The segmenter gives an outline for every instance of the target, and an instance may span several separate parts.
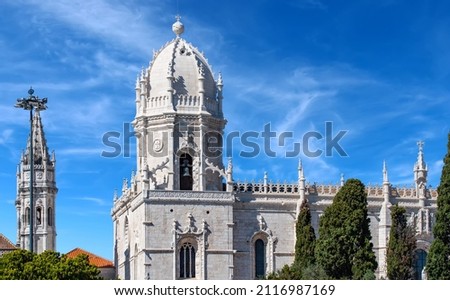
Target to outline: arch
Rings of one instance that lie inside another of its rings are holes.
[[[138,279],[138,273],[139,267],[138,258],[138,254],[139,252],[137,243],[135,243],[134,251],[133,266],[133,276],[135,280]]]
[[[196,278],[196,249],[194,245],[190,242],[185,242],[181,244],[179,251],[179,278],[181,279]]]
[[[129,223],[127,215],[125,218],[123,231],[124,241],[125,247],[128,248],[129,244]]]
[[[192,190],[193,188],[193,159],[191,155],[187,153],[182,153],[179,157],[179,174],[180,190]]]
[[[273,237],[270,230],[260,230],[251,237],[250,242],[251,276],[256,279],[274,271],[274,260],[273,258],[275,245],[277,241],[277,237]],[[264,263],[264,269],[260,266]],[[260,274],[262,269],[264,273]],[[263,260],[261,254],[263,254]]]
[[[53,219],[54,221],[53,211],[52,207],[48,207],[47,212],[47,222],[48,226],[53,226]]]
[[[427,257],[427,253],[425,250],[421,249],[416,249],[414,252],[414,276],[416,280],[421,280],[425,279],[424,276],[424,270],[426,265]]]
[[[187,235],[179,240],[177,244],[176,259],[176,279],[190,279],[201,278],[201,260],[199,248],[199,244],[196,237],[192,235]]]
[[[265,276],[266,262],[266,246],[263,240],[261,239],[257,239],[254,244],[255,252],[255,257],[254,255],[255,261],[254,260],[255,272],[255,277],[257,278],[261,278]]]
[[[128,217],[126,216],[125,218],[123,231],[124,239],[124,279],[127,280],[131,279],[130,261],[129,232],[129,226]]]
[[[30,207],[26,207],[25,212],[25,222],[28,226],[30,223],[30,216],[31,212]]]
[[[36,225],[41,225],[42,223],[42,207],[38,206],[37,208],[36,206]]]

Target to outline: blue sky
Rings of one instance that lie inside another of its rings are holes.
[[[226,131],[262,131],[267,123],[277,132],[292,131],[296,142],[308,131],[325,132],[325,122],[332,121],[335,135],[340,129],[349,131],[339,143],[349,156],[341,157],[335,150],[332,156],[306,157],[302,155],[307,180],[311,182],[337,183],[342,172],[346,178],[355,177],[366,183],[381,183],[383,159],[387,162],[390,180],[395,185],[413,184],[413,166],[417,156],[417,140],[425,140],[425,158],[429,168],[429,185],[438,185],[449,130],[450,100],[450,4],[446,1],[338,1],[304,0],[213,1],[187,0],[172,1],[134,0],[127,1],[105,0],[2,0],[0,6],[0,158],[0,231],[15,242],[16,231],[15,224],[16,167],[29,132],[27,113],[13,107],[17,98],[26,96],[31,85],[38,96],[49,98],[48,110],[41,113],[50,150],[55,150],[57,161],[57,250],[64,253],[78,246],[112,260],[113,249],[112,223],[110,214],[114,189],[121,189],[122,179],[129,176],[135,167],[134,144],[129,157],[104,158],[100,154],[111,149],[102,144],[102,134],[112,131],[122,132],[123,125],[134,118],[134,86],[137,74],[148,64],[153,52],[175,36],[170,29],[175,15],[180,13],[186,29],[183,37],[204,52],[216,75],[222,71],[224,82],[224,112],[228,122]],[[248,149],[236,143],[233,148],[234,178],[261,181],[265,170],[273,181],[296,181],[298,157],[286,158],[284,154],[292,144],[288,143],[285,148],[277,147],[275,159],[262,154],[252,158],[239,158],[239,151]],[[311,144],[311,149],[323,149],[323,140]]]

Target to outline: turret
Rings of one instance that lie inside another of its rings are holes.
[[[383,165],[383,194],[384,202],[387,203],[389,202],[390,190],[390,185],[388,177],[388,173],[386,163],[384,160]]]
[[[22,155],[17,171],[17,193],[16,206],[18,222],[17,237],[17,245],[23,249],[29,249],[30,235],[30,217],[33,216],[33,248],[35,252],[40,253],[46,250],[56,250],[55,201],[57,190],[55,179],[55,168],[56,160],[54,151],[50,157],[48,150],[47,144],[39,111],[36,111],[32,120],[33,128],[32,127],[33,144],[29,136],[26,149]],[[34,167],[33,178],[33,189],[30,189],[30,179],[31,171],[30,165],[31,161],[30,156],[33,152]],[[30,207],[30,190],[33,192],[33,207]],[[32,145],[33,151],[30,150]],[[30,213],[32,208],[33,214]]]
[[[216,84],[217,88],[217,94],[218,108],[218,112],[219,116],[223,116],[223,81],[222,74],[220,71],[219,76]]]
[[[390,209],[391,205],[390,200],[390,184],[388,178],[388,173],[386,163],[384,160],[383,165],[383,198],[384,200],[380,210],[379,216],[378,237],[378,241],[379,273],[380,278],[387,278],[387,265],[386,258],[387,248],[389,236],[391,225],[391,218]]]
[[[427,176],[428,170],[427,166],[424,160],[423,148],[424,142],[422,141],[417,142],[418,148],[418,155],[417,160],[414,167],[414,177],[416,190],[416,194],[419,200],[420,205],[423,207],[425,203],[426,195]]]
[[[300,209],[303,204],[306,200],[306,190],[304,172],[301,159],[300,161],[299,159],[298,170],[298,176],[299,196],[299,201],[297,202],[296,215],[298,216],[299,212],[300,214]]]

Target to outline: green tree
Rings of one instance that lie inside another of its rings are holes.
[[[266,279],[273,280],[297,280],[302,279],[300,270],[296,268],[294,264],[292,265],[287,265],[287,264],[283,266],[283,268],[268,275]]]
[[[406,211],[405,208],[394,205],[391,210],[392,228],[391,226],[387,252],[387,275],[390,280],[405,280],[414,279],[414,269],[413,265],[414,261],[414,253],[416,246],[416,240],[414,230],[412,227],[407,224],[407,220],[405,215]]]
[[[26,250],[16,250],[11,252],[7,253],[0,257],[0,280],[4,279],[15,280],[77,280],[101,279],[99,276],[100,271],[94,266],[89,263],[88,256],[84,255],[77,256],[76,258],[70,258],[57,252],[51,251],[46,251],[40,254],[32,253]]]
[[[358,179],[349,179],[336,195],[332,204],[326,209],[324,215],[320,218],[319,233],[319,237],[316,242],[315,253],[316,261],[319,265],[331,279],[375,279],[374,272],[377,267],[376,259],[371,241],[370,224],[367,211],[367,195],[365,191],[365,187]]]
[[[311,224],[311,215],[309,206],[306,201],[302,205],[297,219],[296,226],[296,234],[295,255],[294,264],[297,269],[302,270],[311,265],[315,263],[315,258],[314,254],[316,237],[314,229]]]
[[[298,280],[303,279],[302,275],[304,270],[311,269],[311,272],[307,273],[309,277],[313,277],[317,276],[314,267],[308,268],[314,265],[315,261],[314,253],[315,243],[315,234],[314,229],[311,224],[311,216],[310,209],[307,203],[305,201],[301,207],[296,224],[296,233],[295,256],[294,261],[292,265],[286,265],[281,269],[273,273],[268,275],[267,279],[276,280]],[[318,278],[309,278],[312,279],[320,279]]]
[[[29,270],[35,254],[30,252],[26,250],[17,250],[7,253],[0,257],[0,280],[14,280],[12,279],[20,280],[24,280],[31,279],[31,274]]]
[[[426,267],[426,271],[429,279],[444,280],[450,280],[450,132],[448,138],[447,153],[445,157],[439,186],[437,190],[438,194],[437,201],[437,205],[436,222],[433,229],[434,241],[432,242],[428,256]]]

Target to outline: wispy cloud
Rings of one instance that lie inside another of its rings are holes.
[[[99,38],[103,40],[121,47],[133,48],[133,50],[148,54],[149,53],[148,44],[161,44],[162,38],[161,34],[155,25],[157,21],[152,23],[142,22],[142,18],[152,18],[155,20],[160,20],[159,14],[162,4],[158,1],[146,1],[151,9],[138,9],[119,1],[104,1],[100,0],[94,1],[77,1],[69,0],[53,1],[24,0],[16,1],[26,9],[39,10],[41,18],[46,18],[46,21],[40,21],[39,25],[44,27],[50,25],[56,21],[62,22],[69,26],[80,35],[87,35],[91,37]],[[141,41],[147,41],[143,44]]]
[[[71,199],[76,200],[83,201],[95,204],[101,206],[108,206],[111,204],[103,199],[95,197],[79,197],[77,198],[73,198]]]
[[[11,129],[5,129],[0,132],[0,145],[2,145],[8,143],[13,132],[13,130]]]

